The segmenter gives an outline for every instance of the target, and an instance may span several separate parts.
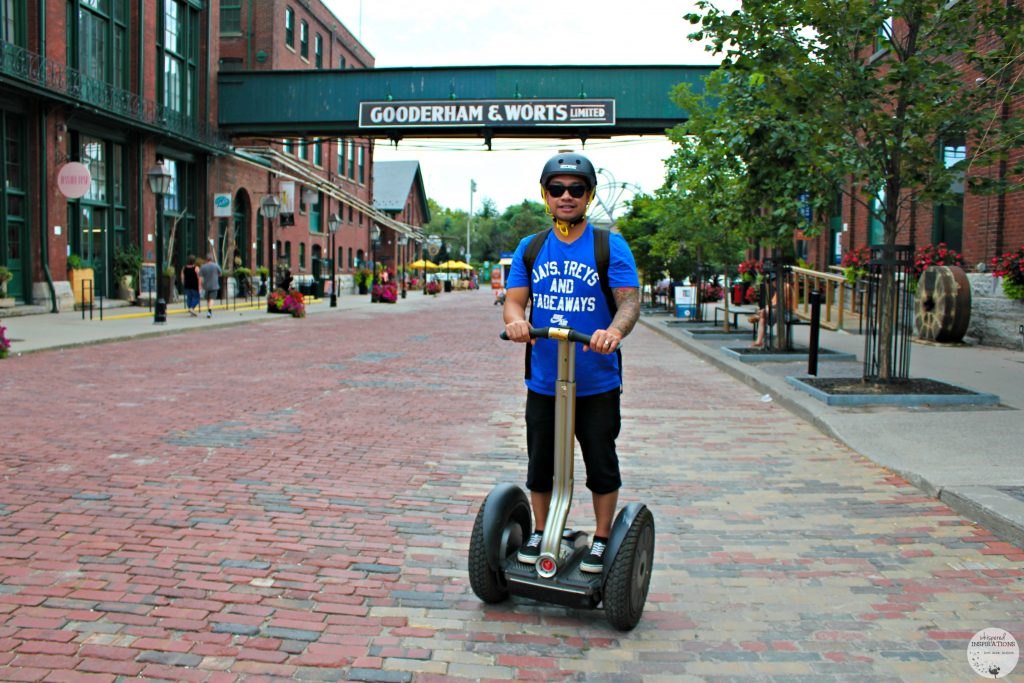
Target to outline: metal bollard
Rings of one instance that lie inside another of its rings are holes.
[[[154,324],[161,323],[166,323],[167,319],[167,305],[165,300],[162,297],[157,299],[155,306],[154,319]]]
[[[811,310],[808,363],[808,375],[813,376],[817,376],[817,370],[819,343],[820,323],[820,309],[822,296],[820,290],[813,290],[810,294],[810,302]]]

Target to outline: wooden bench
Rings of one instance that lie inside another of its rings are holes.
[[[795,325],[803,325],[810,326],[810,320],[801,318],[792,312],[787,312],[785,318],[785,324],[787,331],[787,336],[788,344],[792,347],[792,327]],[[775,324],[768,326],[765,337],[765,344],[770,345]],[[756,340],[759,321],[755,320],[753,324],[753,329],[752,338]]]
[[[714,312],[713,323],[716,327],[718,324],[718,313],[720,310],[723,314],[723,323],[724,323],[727,315],[732,316],[732,324],[734,327],[738,327],[738,316],[743,315],[748,316],[756,314],[757,310],[739,309],[732,307],[727,308],[724,306],[714,306]]]

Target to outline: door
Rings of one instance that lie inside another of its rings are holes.
[[[24,117],[0,110],[0,137],[0,178],[3,182],[0,198],[0,264],[10,269],[11,275],[6,287],[8,297],[25,300],[25,280],[28,274],[28,241],[25,234],[27,213],[25,150],[25,126]]]

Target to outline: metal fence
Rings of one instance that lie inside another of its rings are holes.
[[[914,299],[904,286],[913,275],[913,261],[914,247],[910,245],[871,245],[867,281],[868,287],[865,314],[866,321],[864,373],[864,380],[904,380],[909,378],[910,349],[913,329]]]

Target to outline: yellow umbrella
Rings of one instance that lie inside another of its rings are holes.
[[[459,261],[457,262],[459,270],[472,270],[473,267],[469,264],[463,261]]]
[[[460,261],[450,260],[443,263],[439,264],[439,268],[442,268],[450,270],[457,270],[462,269],[463,264]]]
[[[408,267],[414,269],[421,269],[434,270],[439,268],[439,266],[431,261],[420,259],[409,264]]]

